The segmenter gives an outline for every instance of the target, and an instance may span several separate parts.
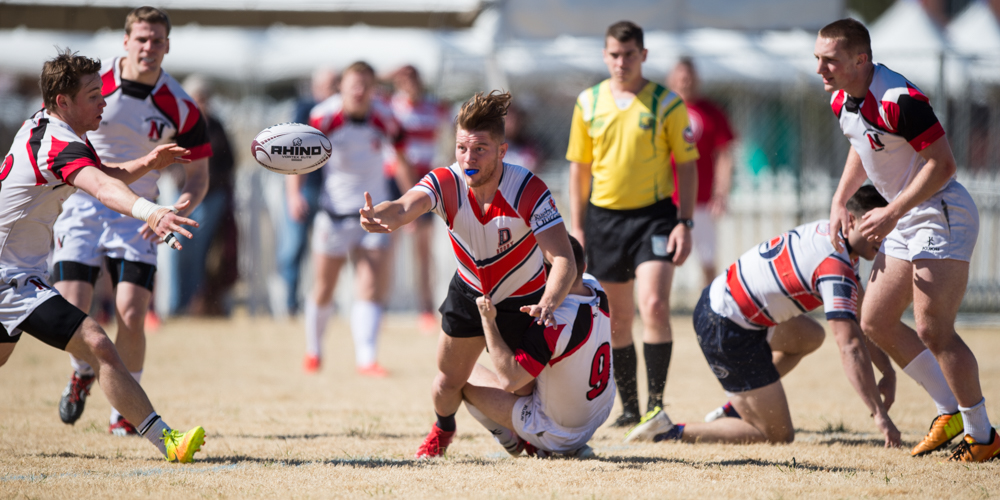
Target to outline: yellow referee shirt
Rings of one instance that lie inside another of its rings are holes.
[[[687,109],[680,97],[655,82],[648,82],[626,109],[619,109],[611,92],[609,79],[581,93],[576,101],[566,157],[570,162],[590,163],[593,180],[590,202],[602,208],[621,210],[641,208],[671,197],[674,191],[671,152],[677,164],[695,160],[699,158],[689,126]]]

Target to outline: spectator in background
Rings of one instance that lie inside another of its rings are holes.
[[[724,112],[716,105],[700,95],[700,83],[692,59],[688,57],[682,57],[669,75],[666,83],[671,90],[681,97],[687,107],[691,132],[700,157],[696,162],[698,181],[696,205],[693,215],[694,227],[692,231],[693,243],[698,255],[704,277],[705,286],[710,285],[716,275],[716,232],[715,221],[727,211],[728,199],[731,187],[733,164],[731,146],[734,134]],[[678,193],[674,191],[674,204],[679,203]]]
[[[227,294],[237,279],[237,242],[233,203],[235,163],[229,139],[222,123],[212,114],[209,103],[214,91],[210,82],[199,75],[192,75],[184,81],[183,87],[197,104],[206,120],[209,138],[214,154],[209,160],[209,187],[204,199],[190,216],[201,224],[192,231],[194,240],[181,239],[186,251],[170,253],[173,263],[171,269],[174,285],[170,291],[170,314],[228,315]]]
[[[397,199],[417,181],[422,178],[434,168],[439,133],[449,117],[447,104],[428,94],[415,67],[408,65],[396,71],[392,78],[395,91],[390,100],[390,106],[393,114],[403,130],[403,149],[406,160],[412,165],[414,178],[402,185],[396,170],[395,154],[388,157],[386,174],[389,184],[389,199]],[[435,305],[433,296],[434,282],[434,272],[431,240],[435,216],[429,211],[417,219],[414,230],[416,257],[416,282],[420,329],[427,333],[437,333],[439,324],[434,313]]]
[[[508,146],[507,152],[504,158],[504,162],[521,166],[536,174],[543,159],[542,151],[527,133],[525,112],[517,105],[511,105],[506,116],[505,125],[505,134]]]
[[[288,199],[286,215],[278,245],[277,257],[278,271],[285,286],[285,296],[286,314],[295,315],[299,309],[299,292],[301,263],[306,251],[306,242],[310,228],[318,207],[318,202],[323,182],[323,175],[321,169],[306,175],[300,187],[286,178],[286,199]],[[312,74],[310,96],[301,98],[296,104],[294,122],[308,124],[310,112],[316,104],[325,100],[338,92],[340,83],[340,75],[332,69],[320,68]],[[292,196],[289,190],[298,189],[302,196]]]

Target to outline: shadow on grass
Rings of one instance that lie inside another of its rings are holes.
[[[853,431],[849,429],[839,430],[835,432],[831,432],[827,429],[821,430],[796,429],[796,441],[812,444],[831,446],[837,444],[844,446],[863,446],[880,448],[884,447],[885,441],[884,437],[880,434],[869,432]],[[906,442],[901,443],[902,448],[911,448],[916,443]]]
[[[218,433],[205,437],[214,438],[223,438],[227,437],[251,439],[276,440],[292,441],[295,440],[308,440],[328,438],[351,438],[374,439],[415,439],[422,438],[424,435],[410,434],[402,434],[356,430],[352,429],[345,432],[333,433],[313,433],[291,434],[247,434],[245,433],[229,435]]]
[[[750,458],[732,459],[713,461],[695,461],[677,458],[665,457],[649,457],[600,455],[592,461],[610,463],[629,468],[639,468],[644,465],[666,463],[671,464],[686,465],[701,469],[710,469],[728,467],[743,467],[747,466],[768,467],[775,467],[784,472],[789,472],[799,470],[809,472],[856,473],[859,469],[852,467],[834,467],[814,464],[807,462],[797,462],[794,458],[790,461],[778,461]]]

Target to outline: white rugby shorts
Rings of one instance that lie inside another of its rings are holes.
[[[335,219],[323,210],[318,210],[314,220],[314,229],[312,237],[312,249],[314,253],[334,257],[346,257],[351,250],[358,247],[371,250],[386,248],[390,242],[389,234],[380,233],[368,233],[361,227],[358,216],[339,218]]]
[[[59,217],[53,227],[54,239],[53,262],[73,261],[100,268],[104,257],[119,259],[156,266],[157,262],[157,240],[145,240],[139,232],[145,222],[118,213],[95,201],[70,198],[63,206],[63,212]]]
[[[578,428],[567,428],[552,422],[546,414],[542,401],[533,394],[519,398],[515,403],[511,414],[514,430],[519,436],[538,448],[555,453],[565,454],[578,450],[588,442],[599,427],[606,421],[612,409],[614,398],[607,398],[608,404],[602,408],[595,408],[595,412],[589,420],[589,424]],[[610,389],[614,390],[613,385]]]
[[[714,266],[717,241],[716,238],[716,223],[714,218],[711,214],[707,205],[697,205],[693,213],[692,219],[694,223],[694,227],[691,232],[693,240],[693,245],[700,263],[702,267]]]
[[[0,321],[10,337],[18,336],[21,332],[17,327],[27,319],[39,305],[52,298],[59,295],[57,291],[49,285],[44,277],[36,275],[22,275],[11,277],[5,277],[0,284]]]
[[[888,256],[907,261],[926,259],[950,259],[969,262],[976,244],[979,230],[979,215],[978,210],[970,194],[958,181],[952,180],[943,188],[927,200],[912,209],[899,220],[894,230],[886,237],[880,250]]]

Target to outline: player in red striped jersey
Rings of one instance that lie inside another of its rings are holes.
[[[860,232],[860,222],[864,214],[887,203],[872,186],[864,186],[854,195],[848,205],[851,211],[845,249],[835,250],[829,238],[829,221],[822,220],[799,226],[746,252],[704,291],[694,313],[694,323],[700,346],[712,370],[730,397],[730,402],[742,418],[723,418],[707,423],[673,424],[662,409],[647,416],[627,434],[626,441],[677,439],[687,442],[772,443],[792,442],[794,430],[780,378],[821,343],[822,327],[804,313],[822,306],[840,350],[841,358],[847,377],[873,415],[876,425],[884,435],[886,447],[900,445],[900,433],[886,412],[894,397],[895,376],[887,355],[874,348],[871,357],[857,319],[858,305],[862,294],[856,269],[858,258],[872,259],[877,254],[880,242],[867,240]],[[876,384],[871,365],[873,360],[883,374],[883,382]],[[886,391],[884,403],[879,391]]]
[[[138,426],[137,431],[158,448],[167,459],[188,462],[203,443],[204,430],[199,426],[185,433],[171,430],[153,409],[145,392],[130,374],[117,349],[100,326],[48,284],[47,258],[51,255],[52,230],[64,200],[78,189],[90,194],[108,208],[148,224],[160,238],[176,231],[190,238],[191,234],[180,225],[197,226],[192,220],[176,215],[170,207],[161,207],[137,195],[127,185],[149,172],[174,163],[185,163],[190,150],[171,144],[160,145],[136,160],[104,165],[86,135],[98,128],[106,105],[98,73],[100,62],[67,51],[44,64],[40,82],[45,108],[24,122],[0,168],[0,367],[7,362],[23,331],[54,347],[68,352],[92,365],[109,402]],[[175,239],[171,244],[180,247]]]
[[[455,432],[454,416],[462,401],[462,390],[486,344],[476,298],[488,294],[498,312],[496,321],[507,346],[519,345],[520,335],[555,324],[554,312],[565,298],[575,279],[576,268],[566,229],[549,191],[543,181],[520,166],[502,163],[508,145],[504,142],[504,117],[512,96],[495,92],[488,94],[478,93],[463,105],[456,122],[456,163],[448,167],[435,169],[399,199],[374,206],[368,192],[359,222],[366,231],[377,233],[391,232],[430,211],[442,218],[448,226],[459,269],[449,287],[448,295],[441,307],[443,334],[439,336],[438,359],[439,372],[434,382],[433,397],[437,421],[417,453],[418,457],[443,456]],[[546,273],[542,260],[551,262],[551,271]]]

